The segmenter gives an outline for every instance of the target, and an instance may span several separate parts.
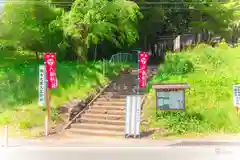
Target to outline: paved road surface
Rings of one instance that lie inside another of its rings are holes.
[[[58,139],[30,140],[9,140],[9,148],[0,148],[0,160],[76,160],[146,160],[208,160],[240,160],[240,143],[239,139],[231,140],[183,140],[155,140],[113,139],[107,139],[87,137],[80,139]]]
[[[160,160],[228,160],[239,160],[240,154],[240,147],[238,148],[224,147],[226,148],[202,147],[201,148],[195,147],[189,147],[183,148],[177,147],[97,147],[99,148],[89,147],[82,148],[76,147],[38,147],[28,148],[15,148],[1,149],[0,154],[0,159],[3,160],[151,160],[155,159]]]

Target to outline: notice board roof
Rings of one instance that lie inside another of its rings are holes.
[[[152,88],[157,89],[163,90],[168,89],[187,89],[191,87],[186,83],[163,83],[161,84],[154,84],[153,83]]]

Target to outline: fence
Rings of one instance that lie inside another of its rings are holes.
[[[199,43],[206,41],[211,41],[213,46],[218,43],[221,42],[221,38],[216,36],[213,36],[213,34],[208,34],[206,35],[202,33],[197,33],[199,34],[195,35],[192,33],[184,33],[186,34],[179,35],[159,36],[156,39],[155,43],[150,45],[152,46],[150,50],[151,54],[152,54],[151,59],[152,63],[157,63],[158,65],[159,61],[158,60],[162,61],[166,58],[165,57],[167,51],[176,52],[181,51],[190,46],[193,46]],[[103,61],[104,69],[103,68],[103,73],[108,69],[107,67],[109,63],[129,63],[136,64],[138,60],[138,52],[140,51],[134,50],[135,53],[119,53],[112,55],[109,61]],[[229,42],[230,45],[234,47],[236,43],[233,44],[233,42]]]
[[[198,43],[203,41],[202,35],[199,33],[196,40],[194,34],[190,33],[185,33],[187,34],[179,35],[162,36],[158,36],[157,39],[155,46],[160,47],[161,52],[157,54],[160,55],[158,56],[162,55],[162,52],[166,52],[166,50],[173,51],[173,52],[182,50],[183,49],[189,46],[194,45]],[[157,50],[156,48],[155,50]]]
[[[210,42],[211,42],[212,46],[214,47],[216,44],[221,42],[221,37],[219,36],[215,36],[211,33],[207,34],[199,33],[196,35],[195,35],[192,33],[184,33],[186,34],[178,35],[160,36],[158,36],[156,42],[155,42],[153,51],[153,55],[158,55],[156,56],[164,57],[167,50],[170,51],[174,52],[183,50],[188,47],[191,46],[192,46],[205,41]],[[230,46],[235,47],[236,47],[238,43],[238,39],[234,38],[236,39],[233,39],[226,41]]]
[[[133,59],[133,55],[129,53],[119,53],[112,55],[112,56],[110,60],[110,63],[126,63],[132,60]]]
[[[138,58],[138,54],[137,52],[135,53],[120,53],[122,52],[115,54],[111,56],[110,60],[106,60],[104,59],[102,60],[103,64],[103,75],[105,75],[105,74],[108,70],[109,69],[108,66],[112,64],[129,63],[127,64],[131,63],[129,64],[137,63]]]
[[[186,34],[178,35],[160,36],[157,37],[153,48],[152,50],[153,55],[161,57],[164,59],[165,56],[167,51],[176,52],[183,50],[187,47],[197,45],[195,44],[200,43],[206,41],[206,40],[209,41],[213,42],[214,44],[220,42],[220,38],[215,36],[215,38],[212,34],[206,35],[201,34],[203,33],[197,33],[199,34],[195,35],[192,33],[184,33]]]

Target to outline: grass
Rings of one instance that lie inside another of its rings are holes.
[[[149,84],[149,96],[150,98],[144,108],[144,115],[149,124],[148,128],[158,128],[160,132],[157,132],[152,136],[157,137],[180,136],[203,134],[224,133],[236,133],[240,131],[240,117],[237,115],[236,110],[233,105],[233,96],[232,85],[240,83],[240,48],[230,48],[225,44],[220,44],[218,48],[214,48],[201,44],[194,49],[178,54],[168,54],[165,64],[160,67],[158,73]],[[189,84],[191,88],[186,91],[186,112],[182,111],[171,112],[163,111],[156,111],[155,98],[155,91],[151,88],[151,84],[156,83],[182,83],[180,82]]]
[[[44,118],[46,114],[46,107],[41,107],[37,105],[38,93],[38,66],[42,63],[35,60],[34,54],[16,54],[9,52],[2,52],[0,62],[0,125],[8,124],[14,132],[18,131],[20,135],[22,133],[29,136],[29,131],[35,135],[40,133],[38,131],[43,129]],[[123,69],[129,66],[122,64],[108,64],[105,70],[105,74],[103,75],[103,62],[94,62],[86,64],[80,64],[76,62],[63,62],[57,64],[57,75],[59,83],[59,87],[51,91],[51,96],[52,118],[54,122],[58,122],[57,108],[68,101],[74,99],[84,99],[90,94],[96,92],[96,87],[102,86],[107,84],[112,76],[116,76]]]

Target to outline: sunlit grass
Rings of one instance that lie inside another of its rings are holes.
[[[44,122],[44,118],[46,114],[46,107],[39,107],[37,103],[38,95],[38,67],[41,62],[36,61],[34,56],[24,55],[15,55],[5,53],[0,55],[4,57],[0,62],[1,66],[0,71],[0,125],[9,124],[13,128],[17,128],[25,130],[25,131],[37,127],[42,126]],[[61,105],[68,102],[69,100],[78,99],[84,99],[91,94],[96,93],[96,87],[103,86],[109,83],[111,77],[116,76],[123,69],[128,66],[123,64],[108,64],[103,73],[103,62],[97,62],[85,64],[80,64],[76,62],[63,62],[57,64],[57,76],[59,84],[58,88],[51,91],[51,103],[53,120],[57,120],[56,109]]]
[[[164,136],[175,135],[184,135],[192,133],[210,133],[219,132],[223,133],[228,132],[240,132],[240,119],[233,104],[233,97],[232,85],[240,83],[240,48],[229,48],[222,43],[219,48],[214,48],[204,45],[200,45],[191,51],[181,53],[177,55],[169,55],[165,64],[161,66],[158,74],[151,83],[173,82],[176,83],[181,82],[189,84],[191,88],[186,91],[186,112],[170,112],[158,111],[156,115],[155,95],[153,90],[151,89],[149,94],[153,103],[148,104],[144,109],[145,117],[150,122],[150,127],[157,128],[161,128],[165,131],[156,134]]]

